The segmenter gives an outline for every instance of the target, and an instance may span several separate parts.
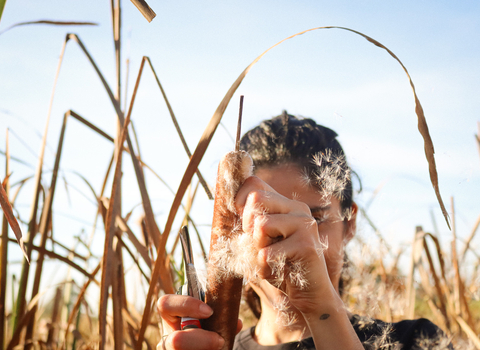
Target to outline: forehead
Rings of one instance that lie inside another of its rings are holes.
[[[298,165],[291,163],[284,164],[256,169],[255,175],[264,181],[276,191],[282,195],[290,199],[295,199],[304,202],[311,208],[328,205],[334,207],[340,207],[339,201],[334,197],[328,198],[328,202],[327,204],[323,194],[315,187],[310,184],[307,177]]]

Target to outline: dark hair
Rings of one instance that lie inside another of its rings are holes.
[[[323,184],[320,173],[321,169],[334,163],[343,179],[340,190],[332,191],[338,196],[343,210],[348,210],[352,205],[353,197],[352,183],[350,175],[350,169],[345,160],[345,153],[337,139],[337,135],[333,130],[318,124],[313,120],[308,118],[300,118],[283,111],[282,114],[271,119],[262,121],[259,125],[246,133],[240,141],[240,148],[248,152],[252,158],[255,168],[268,167],[291,162],[299,165],[306,173],[321,188]],[[313,158],[326,157],[321,167]]]
[[[314,120],[307,118],[300,118],[284,112],[280,115],[263,121],[256,127],[245,133],[240,142],[240,148],[248,152],[252,158],[255,169],[289,163],[293,163],[305,170],[306,174],[315,186],[320,187],[327,186],[325,176],[321,177],[322,169],[335,167],[336,174],[343,178],[340,191],[333,189],[333,193],[338,197],[343,211],[347,211],[352,207],[353,199],[353,188],[350,174],[351,170],[347,164],[344,151],[337,139],[337,135],[333,130],[318,124]],[[259,297],[248,284],[244,290],[244,298],[257,320],[261,313],[261,306]],[[341,296],[348,281],[343,275],[340,279],[339,291]],[[349,263],[345,254],[344,259],[344,268]],[[322,162],[317,160],[322,157]]]

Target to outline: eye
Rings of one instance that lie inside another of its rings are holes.
[[[322,213],[313,215],[313,216],[317,224],[321,224],[327,221],[328,217],[329,216],[325,213]]]

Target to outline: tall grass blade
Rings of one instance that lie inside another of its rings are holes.
[[[46,344],[48,348],[52,349],[57,347],[58,333],[60,327],[59,320],[60,313],[62,300],[62,287],[58,286],[56,290],[55,296],[53,302],[53,307],[51,319],[50,324],[50,328],[48,332]]]
[[[136,265],[138,269],[145,279],[147,283],[150,283],[150,279],[147,275],[143,270],[138,260],[135,255],[125,244],[119,232],[118,231],[116,237],[121,244],[122,244],[122,248],[124,248],[130,256],[133,261]]]
[[[0,0],[0,22],[3,14],[3,13],[5,5],[7,0]]]
[[[150,22],[156,17],[156,13],[152,10],[146,2],[147,1],[141,0],[131,0],[131,1],[137,8],[147,20],[149,22]]]
[[[67,111],[64,116],[58,144],[56,152],[56,156],[49,190],[42,213],[39,229],[41,236],[41,241],[39,246],[42,250],[39,251],[32,290],[32,299],[37,296],[40,286],[40,281],[43,269],[43,264],[45,256],[43,250],[45,250],[48,233],[52,217],[52,213],[53,201],[55,192],[63,145],[67,122],[69,114]],[[25,337],[25,343],[30,344],[26,347],[30,350],[31,344],[29,343],[32,338],[34,330],[35,317],[32,317],[32,319],[28,325]],[[33,311],[35,315],[37,309],[36,305]]]
[[[176,130],[179,136],[183,146],[189,158],[191,157],[191,153],[177,120],[164,90],[161,84],[153,66],[149,57],[145,57],[154,75],[155,79],[164,99],[168,109]],[[205,180],[201,174],[198,167],[196,173],[209,199],[213,201],[213,196]]]
[[[134,155],[132,145],[127,133],[127,140],[131,154],[132,161],[139,186],[145,213],[145,217],[147,232],[149,236],[153,241],[158,251],[160,243],[160,238],[161,235],[155,220],[149,197],[148,193],[146,189],[144,176],[138,160]],[[169,269],[163,269],[159,275],[162,288],[166,293],[174,293],[173,283]],[[143,57],[137,77],[128,112],[128,116],[130,116],[133,109],[133,107],[146,59],[147,58]]]
[[[123,314],[124,298],[123,281],[124,277],[122,249],[122,242],[117,239],[113,251],[113,269],[112,289],[113,313],[114,346],[115,350],[124,350],[124,336],[123,338],[124,328]]]
[[[69,258],[62,255],[58,254],[53,251],[34,245],[33,246],[32,250],[34,250],[38,252],[40,252],[46,256],[50,257],[49,258],[57,260],[67,265],[68,265],[86,277],[90,279],[91,279],[95,278],[90,273],[70,259]],[[12,238],[8,238],[10,242],[16,242]],[[76,255],[81,258],[79,259],[86,260],[84,257]],[[100,284],[96,281],[93,281],[98,285]],[[28,243],[26,243],[27,249],[28,247]]]
[[[113,239],[115,235],[116,226],[115,225],[115,219],[117,214],[114,209],[115,208],[116,196],[118,194],[117,189],[121,175],[122,152],[121,148],[128,134],[128,126],[131,113],[129,112],[123,124],[121,135],[118,141],[116,154],[119,156],[117,156],[109,207],[107,211],[105,223],[105,237],[104,252],[102,262],[102,273],[99,310],[99,334],[100,338],[99,349],[102,350],[105,348],[105,344],[107,333],[106,323],[108,296],[108,290],[111,284],[111,276],[114,260],[113,251]]]
[[[423,238],[423,246],[426,254],[430,269],[430,273],[433,278],[434,282],[433,286],[435,289],[436,295],[440,305],[439,309],[444,319],[444,323],[449,331],[451,327],[447,311],[444,289],[436,271],[433,260],[427,242],[427,237],[429,237],[435,241],[436,237],[428,233],[427,232]],[[441,252],[438,253],[441,254]]]
[[[54,25],[61,26],[83,26],[87,25],[96,26],[99,24],[97,23],[91,22],[87,22],[65,21],[43,20],[39,20],[35,21],[30,21],[17,23],[12,25],[8,27],[2,31],[0,31],[0,35],[16,27],[27,25],[38,24]],[[1,11],[0,13],[0,18],[1,16]],[[1,7],[1,3],[0,1],[0,5]]]
[[[35,176],[33,194],[33,198],[30,210],[27,239],[30,248],[27,248],[27,255],[30,260],[31,254],[34,238],[37,232],[37,216],[40,194],[42,190],[41,183],[42,172],[44,155],[45,151],[49,124],[56,88],[62,64],[67,43],[69,39],[67,36],[63,43],[58,63],[48,110],[46,123],[41,145]],[[22,270],[20,279],[14,323],[14,330],[17,329],[19,320],[23,315],[25,307],[26,293],[30,265],[25,262],[22,265]],[[16,344],[11,345],[15,346]]]
[[[2,219],[1,243],[0,256],[0,350],[4,350],[6,327],[6,296],[7,280],[8,276],[7,272],[8,256],[8,223],[5,214]],[[9,149],[9,133],[7,128],[6,135],[6,158],[5,179],[3,185],[0,183],[0,187],[5,188],[5,194],[8,202],[9,201],[10,187],[10,183],[9,179],[10,173],[10,163],[9,158],[10,154]]]
[[[121,5],[120,0],[111,0],[111,9],[113,29],[113,35],[115,52],[116,74],[116,99],[120,106],[121,104]],[[119,126],[119,132],[121,129]]]
[[[147,231],[154,241],[156,247],[158,248],[160,233],[154,217],[148,193],[146,190],[145,180],[141,169],[139,160],[135,156],[130,138],[127,132],[126,138],[140,191],[142,202],[144,208],[147,227]],[[108,84],[91,56],[77,35],[69,33],[68,38],[75,41],[80,47],[85,54],[100,78],[105,89],[116,111],[121,124],[124,124],[124,118],[119,103],[115,98]],[[128,112],[130,114],[133,108],[133,103],[135,98],[143,68],[145,61],[145,57],[142,61],[140,69]],[[173,293],[173,286],[164,273],[162,277],[163,288]]]
[[[43,293],[38,294],[33,298],[31,300],[26,307],[26,311],[24,315],[20,319],[18,326],[14,331],[6,350],[13,350],[19,342],[23,327],[27,326],[31,322],[35,315],[35,311],[38,306],[38,301],[39,303],[40,297],[46,292],[41,292]],[[23,347],[31,347],[33,344],[30,342],[26,342]]]
[[[69,116],[73,117],[74,118],[102,136],[108,140],[114,143],[114,139],[106,133],[84,118],[75,112],[71,110],[69,110]]]
[[[148,194],[146,190],[145,182],[142,171],[140,167],[138,159],[135,157],[130,139],[127,132],[126,137],[127,142],[130,152],[135,172],[139,186],[145,213],[146,225],[148,234],[153,240],[156,246],[158,247],[158,241],[160,236],[160,232],[157,225],[156,225]],[[123,123],[123,114],[120,108],[120,105],[113,95],[105,79],[87,50],[79,38],[73,34],[69,34],[67,37],[77,42],[80,47],[85,54],[100,78],[115,109],[120,122]],[[160,275],[162,285],[162,289],[169,293],[173,293],[173,286],[169,270],[164,270]],[[143,59],[141,64],[140,71],[137,78],[137,82],[133,93],[131,102],[128,113],[131,114],[132,109],[145,60]]]
[[[423,245],[423,239],[424,233],[422,227],[417,227],[416,230],[414,240],[412,247],[411,260],[411,266],[408,277],[407,284],[407,313],[406,317],[413,320],[415,313],[415,298],[416,290],[414,284],[414,274],[420,261],[421,257],[421,249]]]
[[[454,203],[453,197],[451,197],[451,205],[452,227],[452,235],[451,250],[452,262],[455,275],[454,280],[454,293],[455,309],[456,315],[462,316],[460,296],[461,292],[460,274],[457,255],[456,243],[457,239],[456,232],[456,221]]]
[[[66,343],[68,338],[69,330],[74,318],[78,311],[85,295],[87,289],[93,279],[90,279],[85,282],[77,297],[77,299],[70,313],[69,319],[68,319],[66,327],[66,331],[64,337],[64,342],[61,347],[60,350],[66,349]],[[100,262],[91,274],[94,278],[100,269],[101,265],[101,264]]]
[[[470,234],[465,243],[464,249],[463,250],[460,256],[461,256],[461,258],[462,264],[465,259],[467,253],[470,247],[471,242],[475,236],[476,233],[480,225],[480,215],[479,215]]]
[[[0,204],[4,214],[4,217],[7,221],[15,235],[18,243],[19,244],[27,262],[29,263],[29,260],[22,236],[22,233],[18,222],[13,213],[13,210],[9,201],[8,196],[2,185],[0,185]]]
[[[468,324],[460,317],[456,315],[456,320],[460,326],[462,330],[466,333],[469,339],[474,343],[478,350],[479,348],[480,350],[480,339],[479,337],[472,328],[470,328]]]

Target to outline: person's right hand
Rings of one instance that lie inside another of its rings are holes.
[[[208,305],[201,301],[189,296],[170,294],[161,296],[157,304],[157,309],[164,325],[164,333],[162,341],[157,346],[157,350],[216,350],[221,349],[224,344],[224,339],[215,332],[198,329],[193,329],[181,330],[181,317],[189,317],[201,319],[205,319],[211,316],[213,311]],[[237,325],[237,333],[241,330],[242,324],[240,320]]]

